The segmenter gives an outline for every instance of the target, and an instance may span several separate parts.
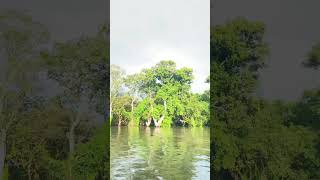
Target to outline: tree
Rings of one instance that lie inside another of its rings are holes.
[[[176,67],[176,62],[169,60],[164,60],[157,63],[155,66],[141,70],[141,72],[135,74],[124,76],[124,74],[120,67],[114,66],[114,79],[117,79],[117,85],[114,89],[113,98],[113,119],[119,124],[133,124],[150,126],[151,125],[158,127],[164,126],[168,127],[173,125],[200,126],[207,125],[209,116],[209,91],[207,91],[202,95],[191,93],[191,85],[193,78],[193,69],[185,67],[178,69]]]
[[[31,94],[34,88],[32,82],[35,78],[35,73],[38,69],[39,65],[39,58],[38,54],[39,50],[39,46],[47,41],[49,37],[47,30],[44,26],[34,21],[30,16],[14,11],[5,11],[0,14],[1,33],[0,36],[1,50],[3,53],[4,58],[2,63],[0,90],[0,127],[1,131],[0,154],[0,177],[2,177],[6,154],[7,136],[12,133],[12,129],[18,119],[17,117],[23,105],[24,98]]]
[[[175,117],[174,116],[178,110],[177,108],[182,107],[178,105],[182,99],[182,95],[190,92],[191,85],[193,77],[192,74],[192,69],[186,68],[176,69],[176,64],[172,61],[161,61],[153,67],[149,69],[145,69],[141,72],[143,77],[140,91],[144,94],[145,98],[143,105],[151,108],[144,107],[146,108],[140,107],[139,110],[144,109],[144,112],[140,113],[144,115],[143,119],[147,119],[146,124],[148,126],[153,122],[156,127],[160,127],[164,121],[165,126],[171,126],[172,123]]]
[[[265,28],[263,24],[258,22],[250,22],[244,19],[236,19],[223,25],[216,26],[212,29],[211,44],[211,92],[210,96],[211,100],[211,148],[211,156],[215,179],[318,179],[319,159],[317,147],[319,143],[317,140],[318,133],[313,131],[308,127],[296,121],[297,116],[296,111],[303,109],[294,104],[284,103],[279,101],[269,102],[253,96],[256,86],[259,69],[263,68],[266,55],[268,49],[263,37]],[[317,98],[310,98],[310,95],[306,100],[311,99],[309,104],[315,104]],[[301,114],[301,122],[305,120],[310,119],[306,115]],[[303,113],[312,112],[308,110]]]
[[[10,150],[8,154],[9,163],[13,166],[17,168],[21,168],[26,173],[29,180],[35,179],[39,179],[40,173],[39,173],[46,164],[46,160],[47,155],[45,138],[43,135],[43,131],[44,127],[41,121],[42,118],[41,111],[37,110],[31,110],[33,111],[23,113],[24,121],[18,124],[16,133],[11,137]]]
[[[131,99],[131,120],[130,122],[134,123],[134,103],[138,100],[139,96],[139,91],[141,88],[142,83],[141,80],[142,78],[140,74],[134,74],[132,75],[128,75],[125,79],[124,81],[126,86],[128,89],[128,94],[130,95]]]
[[[129,109],[130,105],[131,97],[127,96],[119,96],[114,99],[113,108],[114,106],[113,116],[111,117],[115,120],[112,122],[117,123],[118,126],[129,124],[128,123],[130,119],[129,113]]]
[[[211,113],[210,117],[212,126],[211,135],[211,145],[213,149],[211,154],[213,161],[212,165],[217,176],[221,176],[223,174],[227,174],[236,178],[240,172],[235,171],[236,161],[240,155],[237,145],[239,143],[239,137],[243,137],[243,132],[246,132],[250,124],[249,117],[254,115],[253,110],[257,108],[251,96],[257,80],[258,70],[264,66],[264,61],[267,50],[263,37],[265,28],[263,24],[258,22],[250,22],[241,18],[229,22],[224,25],[219,25],[212,28],[211,35],[211,69],[210,88],[211,92],[210,96],[211,100]]]
[[[315,89],[313,90],[305,91],[304,94],[300,100],[297,104],[294,111],[294,116],[291,121],[297,124],[312,128],[313,129],[319,132],[320,128],[320,90]]]
[[[295,122],[301,124],[317,129],[315,130],[320,130],[320,90],[318,89],[313,89],[315,90],[310,90],[305,92],[302,98],[298,104],[296,110],[296,115]],[[305,67],[309,68],[318,69],[320,66],[320,44],[318,43],[318,44],[314,45],[311,50],[308,54],[307,59],[302,63]]]
[[[315,69],[319,68],[320,64],[320,43],[317,44],[313,46],[311,51],[308,54],[307,58],[303,63],[304,66],[309,68],[313,68]]]
[[[112,116],[113,108],[113,104],[116,98],[116,97],[120,96],[121,91],[122,91],[124,80],[124,76],[125,72],[120,67],[115,65],[111,65],[110,70],[111,70],[110,85],[110,115]],[[111,119],[110,122],[111,124]],[[112,117],[110,118],[112,119]]]
[[[63,91],[60,97],[60,101],[64,109],[66,109],[70,112],[68,120],[69,125],[67,135],[69,146],[69,158],[71,159],[75,150],[76,140],[76,133],[80,128],[81,125],[86,122],[91,114],[89,112],[99,111],[96,107],[98,106],[99,98],[104,98],[106,102],[106,89],[108,73],[107,66],[105,64],[108,59],[108,53],[105,48],[103,34],[99,34],[94,37],[83,37],[78,40],[64,43],[56,43],[52,52],[48,53],[43,52],[42,55],[43,59],[46,60],[49,78],[58,82]],[[105,103],[102,103],[103,105],[100,112],[105,112],[106,110]],[[92,121],[88,124],[95,124],[96,122]],[[70,168],[70,175],[71,173],[71,166]]]
[[[109,42],[108,35],[109,29],[106,25],[102,25],[99,29],[98,33],[94,36],[89,38],[88,41],[89,41],[87,46],[91,48],[86,49],[91,55],[90,59],[91,63],[91,67],[88,72],[90,75],[90,80],[92,84],[92,88],[91,99],[94,99],[96,106],[96,111],[99,113],[104,115],[106,123],[109,119],[109,105],[108,107],[109,101],[109,75],[110,77],[109,66],[110,60],[108,42]]]

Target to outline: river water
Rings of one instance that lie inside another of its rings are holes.
[[[111,142],[110,146],[111,150],[111,179],[118,180],[126,179],[149,180],[147,179],[184,180],[193,179],[206,180],[210,180],[210,134],[208,128],[161,128],[127,127],[111,127]]]

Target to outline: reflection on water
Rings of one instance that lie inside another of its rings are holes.
[[[150,128],[128,127],[111,127],[111,142],[110,146],[111,150],[111,179],[139,179],[143,180],[152,179],[181,179],[185,180],[190,179],[198,179],[205,180],[210,179],[210,147],[209,143],[210,139],[209,129],[205,128]]]

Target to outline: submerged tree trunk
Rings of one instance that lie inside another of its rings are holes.
[[[148,117],[146,124],[147,127],[149,127],[151,123],[152,118],[150,117]]]
[[[162,115],[159,120],[154,119],[154,122],[156,127],[160,127],[162,122],[163,122],[164,116],[165,115]]]
[[[179,122],[182,123],[182,126],[185,126],[185,122],[186,124],[185,120],[181,119],[179,119]]]
[[[111,116],[112,118],[112,103],[111,101],[110,105],[109,119],[109,121],[113,121],[110,119]]]
[[[131,104],[131,124],[134,125],[134,118],[133,114],[134,108],[134,99],[132,99]]]
[[[166,109],[167,111],[166,101],[164,101],[164,111],[162,115],[159,120],[153,119],[156,127],[160,127],[165,117]]]
[[[5,129],[1,129],[1,133],[0,146],[0,180],[3,176],[4,170],[5,159],[6,155],[6,131]]]

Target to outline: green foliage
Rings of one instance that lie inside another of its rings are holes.
[[[124,80],[124,72],[120,67],[115,65],[111,65],[110,70],[111,70],[110,83],[111,87],[110,90],[110,94],[111,102],[113,102],[116,97],[120,95],[122,86],[123,86]]]
[[[255,98],[253,94],[257,85],[258,70],[264,66],[264,61],[268,52],[264,37],[265,26],[259,22],[250,22],[244,19],[236,19],[225,24],[214,27],[211,34],[211,75],[210,79],[211,87],[211,119],[211,154],[214,178],[218,179],[319,179],[320,160],[318,147],[320,143],[318,123],[319,111],[319,91],[306,92],[301,101],[297,103],[287,104],[279,101],[269,102]],[[314,66],[317,55],[315,47],[309,56]]]
[[[117,123],[128,124],[128,123],[130,120],[130,115],[129,111],[130,107],[130,97],[128,96],[120,96],[115,98],[112,106],[113,106],[112,118],[113,118],[112,124]]]
[[[107,160],[105,156],[106,156],[106,152],[108,151],[108,146],[109,140],[108,142],[109,137],[107,131],[107,127],[105,123],[101,128],[97,130],[97,132],[94,137],[92,137],[90,141],[84,144],[79,145],[75,154],[73,158],[72,163],[73,170],[78,178],[81,179],[93,179],[98,176],[99,171],[104,171],[103,166],[104,161]]]
[[[56,43],[52,52],[42,50],[41,45],[46,44],[49,38],[49,34],[44,26],[34,21],[30,16],[13,11],[0,12],[0,48],[5,58],[3,59],[0,76],[0,114],[1,150],[5,149],[1,164],[5,165],[5,174],[7,179],[66,179],[73,175],[68,172],[69,164],[69,158],[68,133],[74,120],[75,111],[79,110],[80,104],[85,102],[80,98],[86,95],[88,113],[80,115],[81,123],[76,124],[74,132],[77,155],[83,155],[85,150],[89,150],[97,155],[96,160],[100,158],[101,162],[95,173],[89,167],[87,172],[93,174],[100,178],[106,179],[108,172],[108,163],[107,140],[109,136],[102,136],[100,131],[94,131],[98,123],[94,116],[95,112],[105,115],[108,110],[106,106],[108,94],[107,88],[109,73],[109,55],[106,30],[104,26],[100,28],[98,33],[91,37],[82,37],[77,40],[64,43]],[[37,88],[39,73],[43,71],[48,71],[49,78],[58,81],[60,94],[53,97],[34,96],[41,93],[42,89]],[[79,162],[73,161],[75,167],[85,167],[81,158],[77,156]],[[106,127],[103,127],[105,134],[109,135]],[[92,161],[88,161],[89,165],[93,165]]]
[[[207,124],[209,117],[208,107],[209,102],[209,98],[202,98],[201,96],[191,93],[191,85],[193,78],[193,74],[192,69],[186,67],[178,69],[176,67],[176,63],[173,61],[167,60],[169,61],[161,61],[151,68],[143,69],[140,73],[129,75],[124,78],[122,78],[124,72],[120,73],[120,67],[114,66],[115,70],[113,75],[111,71],[111,76],[118,77],[118,91],[123,91],[124,93],[117,98],[116,97],[112,107],[112,111],[113,120],[119,121],[119,117],[126,119],[124,124],[129,124],[128,121],[134,122],[135,125],[144,125],[153,119],[154,125],[160,122],[162,127],[169,127],[174,125],[202,126]],[[124,83],[119,81],[122,79],[124,79]]]
[[[45,176],[44,177],[48,178],[46,179],[51,179],[62,180],[66,179],[65,169],[66,169],[65,165],[64,165],[63,161],[59,160],[56,160],[50,157],[47,157],[46,160],[45,169],[47,171]]]
[[[317,69],[320,65],[320,43],[317,44],[312,47],[312,49],[309,53],[307,58],[303,63],[303,64],[305,67]]]
[[[149,105],[150,103],[148,98],[144,98],[146,99],[141,100],[138,104],[136,108],[134,113],[135,117],[135,118],[138,123],[135,124],[144,123],[147,118],[148,118],[149,114],[148,108],[150,107]]]
[[[257,22],[250,22],[242,18],[237,19],[229,22],[224,25],[219,25],[214,27],[211,32],[211,62],[216,63],[222,66],[224,71],[230,74],[235,74],[240,73],[241,70],[245,69],[251,72],[256,72],[259,68],[263,67],[264,63],[265,56],[268,52],[268,50],[263,38],[264,38],[265,27],[263,23]]]
[[[295,108],[294,116],[292,121],[297,124],[303,125],[304,126],[309,127],[315,130],[320,130],[320,90],[313,90],[309,91],[306,91],[303,96],[302,98]]]

